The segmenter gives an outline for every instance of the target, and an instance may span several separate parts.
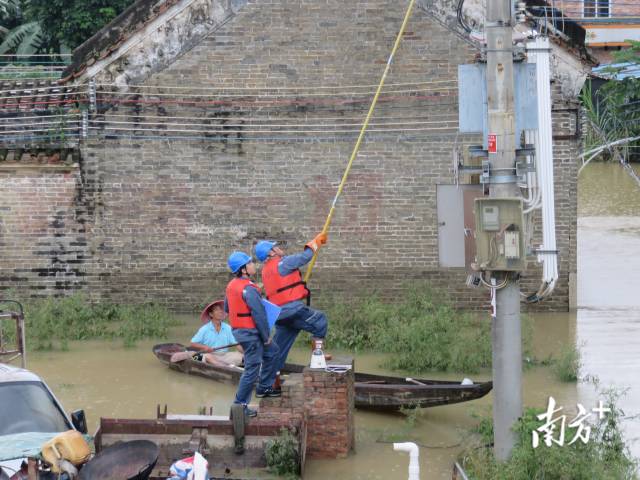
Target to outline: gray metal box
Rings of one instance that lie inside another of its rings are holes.
[[[486,86],[486,64],[479,63],[475,64],[459,65],[458,70],[459,104],[459,129],[461,133],[483,133],[483,149],[487,149],[488,124],[488,104]],[[514,96],[516,127],[516,143],[518,144],[523,130],[538,130],[536,64],[514,63]]]
[[[522,271],[526,269],[524,238],[523,202],[521,198],[493,198],[485,197],[475,199],[476,241],[476,261],[474,266],[475,270],[510,271]]]

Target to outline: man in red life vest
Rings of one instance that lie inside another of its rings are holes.
[[[262,269],[262,279],[267,300],[281,307],[282,310],[276,322],[274,339],[280,350],[279,358],[276,364],[276,371],[281,370],[285,364],[288,354],[300,331],[304,330],[311,333],[315,343],[319,342],[320,349],[327,332],[327,318],[323,312],[310,308],[302,301],[309,297],[309,291],[303,281],[299,268],[307,264],[312,258],[314,253],[327,242],[327,234],[321,233],[305,245],[303,252],[285,256],[284,252],[275,242],[264,240],[257,243],[255,249],[256,257],[265,264]]]
[[[255,381],[260,377],[256,389],[256,397],[275,396],[280,396],[280,392],[272,389],[277,369],[276,364],[279,352],[277,344],[271,339],[265,310],[261,300],[261,293],[259,287],[251,281],[250,277],[256,273],[256,268],[250,256],[242,252],[233,252],[228,258],[228,265],[235,278],[230,281],[226,288],[225,309],[229,314],[229,321],[233,331],[233,335],[244,351],[244,371],[240,379],[234,403],[245,405],[245,413],[249,416],[254,416],[258,413],[248,407]]]

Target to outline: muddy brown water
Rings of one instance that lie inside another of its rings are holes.
[[[640,189],[619,166],[592,164],[581,174],[579,190],[578,281],[578,312],[532,315],[534,326],[534,355],[545,359],[565,343],[574,342],[581,346],[583,357],[582,375],[596,375],[603,384],[629,389],[620,404],[628,415],[640,414],[640,386],[637,373],[640,362],[640,305],[637,292],[640,276]],[[215,414],[227,414],[235,391],[234,387],[170,371],[156,360],[151,351],[152,341],[138,342],[137,348],[127,349],[116,343],[86,342],[73,345],[68,352],[30,352],[28,367],[44,377],[67,410],[85,408],[91,430],[95,430],[99,417],[155,417],[156,404],[167,405],[170,413],[195,413],[200,406],[212,407]],[[469,438],[469,429],[478,422],[471,415],[485,413],[493,401],[491,395],[469,403],[420,410],[413,425],[402,414],[382,414],[358,411],[356,415],[356,453],[344,460],[308,461],[306,479],[407,479],[408,455],[393,451],[391,441],[405,441],[409,436],[420,444],[421,479],[451,479],[451,464]],[[526,406],[545,407],[550,394],[569,412],[575,412],[577,401],[589,409],[595,406],[599,396],[589,383],[560,383],[548,367],[532,367],[524,370],[524,398]],[[356,356],[357,369],[364,371],[385,372],[380,367],[381,356],[368,354]],[[174,340],[186,342],[198,323],[195,315],[184,318],[188,324],[173,331]],[[484,380],[490,378],[490,371],[477,374],[452,373],[423,375],[434,378]],[[627,438],[640,437],[640,423],[630,419],[624,422]],[[294,351],[295,361],[307,361],[308,351]],[[632,444],[632,452],[640,458],[640,446]]]

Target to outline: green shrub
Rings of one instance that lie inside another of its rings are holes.
[[[534,449],[532,445],[532,432],[541,426],[546,421],[536,418],[543,411],[528,408],[516,426],[517,443],[508,462],[495,462],[491,446],[493,439],[492,419],[488,417],[482,419],[476,430],[480,435],[482,447],[469,448],[462,458],[463,465],[469,478],[476,480],[625,480],[637,478],[637,464],[632,458],[623,440],[620,425],[623,413],[617,406],[618,394],[609,391],[607,403],[611,411],[602,419],[588,425],[591,429],[589,440],[586,444],[579,440],[572,444],[568,445],[577,432],[577,428],[569,427],[569,422],[573,419],[573,415],[568,416],[565,431],[565,441],[563,446],[552,444],[549,448],[540,437],[539,447]]]
[[[29,300],[24,303],[25,312],[26,338],[29,348],[38,350],[52,349],[57,346],[67,350],[69,341],[96,339],[123,339],[125,346],[133,346],[138,339],[163,337],[168,334],[169,327],[180,323],[164,308],[154,304],[138,305],[119,305],[107,302],[92,303],[84,294],[75,294],[64,297],[50,297],[38,300]]]
[[[577,381],[581,364],[581,356],[580,349],[572,344],[570,345],[566,345],[561,348],[557,359],[554,359],[552,363],[552,368],[554,373],[559,380],[563,382],[573,382]]]
[[[295,438],[289,430],[283,428],[278,436],[273,439],[268,441],[265,448],[265,454],[269,471],[274,474],[288,478],[297,478],[300,472],[299,466],[300,460],[298,449],[298,444]]]
[[[375,295],[349,301],[335,301],[325,310],[329,319],[327,343],[330,347],[353,351],[372,350],[391,354],[385,364],[389,368],[417,373],[432,370],[472,373],[491,366],[491,321],[487,315],[477,315],[456,310],[447,296],[424,283],[408,287],[403,293],[401,300],[393,303],[384,302]],[[531,339],[531,330],[525,320],[523,330],[526,352]]]

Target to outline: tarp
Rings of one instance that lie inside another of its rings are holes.
[[[45,443],[62,432],[28,432],[26,433],[13,434],[0,436],[0,461],[4,461],[8,460],[39,456],[42,447]],[[84,435],[85,440],[89,443],[93,441],[92,437],[88,435]]]
[[[627,63],[621,63],[602,65],[592,69],[592,74],[598,77],[607,79],[622,80],[629,78],[640,78],[640,65],[638,64],[625,62]]]
[[[41,448],[45,443],[53,438],[61,432],[50,432],[46,433],[40,432],[23,433],[0,436],[0,461],[30,457],[35,457],[39,455]]]

